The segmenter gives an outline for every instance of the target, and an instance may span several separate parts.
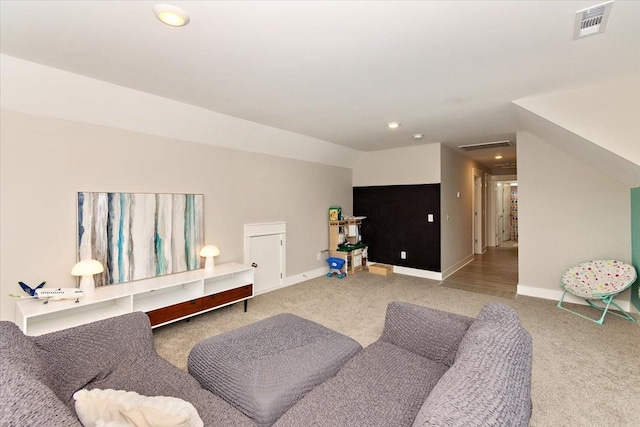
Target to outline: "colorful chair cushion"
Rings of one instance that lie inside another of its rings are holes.
[[[575,266],[566,271],[562,278],[562,287],[571,294],[587,299],[600,299],[606,296],[620,293],[632,284],[636,278],[636,272],[634,267],[621,261],[613,260],[596,260],[582,263]]]

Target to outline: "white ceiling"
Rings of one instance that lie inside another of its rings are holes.
[[[2,53],[209,109],[217,112],[284,129],[364,151],[401,147],[421,143],[441,142],[450,146],[508,139],[515,142],[515,132],[521,128],[511,100],[626,75],[640,75],[640,1],[615,1],[605,34],[572,41],[575,11],[598,4],[598,1],[340,1],[259,1],[172,1],[190,14],[191,22],[184,28],[171,28],[160,23],[152,14],[153,1],[0,1],[0,49]],[[493,151],[465,153],[488,166],[515,161],[515,148],[501,151],[505,158],[493,161]],[[400,121],[403,126],[393,131],[386,128],[387,121]],[[414,133],[425,134],[419,143],[411,137]]]

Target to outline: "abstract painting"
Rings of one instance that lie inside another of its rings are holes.
[[[203,214],[204,196],[200,194],[155,194],[133,193],[78,192],[77,234],[78,238],[78,260],[93,258],[101,262],[105,268],[104,272],[94,276],[96,287],[142,279],[202,268],[199,252],[203,245],[204,233]]]

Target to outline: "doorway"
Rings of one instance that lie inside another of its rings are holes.
[[[488,225],[488,246],[499,247],[506,245],[517,247],[519,235],[518,232],[518,203],[517,180],[513,177],[515,179],[503,180],[496,180],[496,178],[505,178],[493,176],[491,181],[488,213],[489,218]]]
[[[486,234],[486,249],[481,253],[476,252],[475,242],[476,230],[476,202],[473,203],[474,215],[474,260],[444,280],[441,286],[514,299],[517,293],[518,275],[518,231],[517,227],[518,209],[517,176],[494,176],[488,175],[485,182],[487,191],[485,216],[487,229]],[[477,181],[474,170],[474,199],[482,199],[477,196]]]

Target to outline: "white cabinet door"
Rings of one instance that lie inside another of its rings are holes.
[[[282,279],[283,271],[282,237],[279,233],[274,235],[252,236],[250,239],[250,263],[254,268],[254,294],[259,294],[274,288],[280,287]]]

